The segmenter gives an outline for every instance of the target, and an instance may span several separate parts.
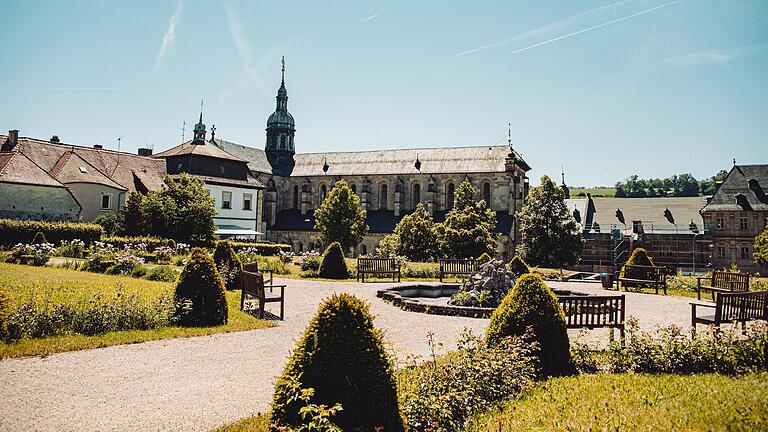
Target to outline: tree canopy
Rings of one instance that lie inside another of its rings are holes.
[[[368,231],[368,227],[365,221],[367,212],[361,208],[358,196],[351,190],[345,180],[340,180],[333,187],[326,198],[314,213],[315,221],[315,227],[319,232],[319,239],[322,244],[327,245],[337,241],[345,251],[361,242],[363,237]]]
[[[768,227],[763,232],[756,237],[754,243],[753,259],[756,264],[764,265],[768,265]]]
[[[566,267],[577,263],[584,244],[579,227],[565,203],[562,190],[547,176],[542,176],[541,185],[530,190],[527,200],[521,211],[517,213],[517,219],[522,237],[522,244],[518,247],[518,251],[526,261],[540,266],[551,267]]]
[[[398,238],[397,249],[397,254],[407,257],[410,261],[419,261],[424,262],[434,260],[439,254],[439,247],[435,230],[435,223],[430,215],[420,202],[414,211],[401,219],[394,231]]]
[[[714,193],[717,181],[723,181],[729,172],[721,169],[716,175],[706,179],[701,180],[697,180],[689,173],[685,173],[662,179],[658,178],[654,179],[642,179],[635,175],[630,176],[622,182],[615,183],[615,196],[631,198],[640,197],[692,197],[702,195],[710,195]]]
[[[476,258],[485,253],[494,255],[496,247],[496,235],[494,231],[496,222],[495,213],[489,208],[485,200],[477,200],[477,192],[468,181],[463,181],[456,190],[453,208],[447,213],[445,221],[436,227],[437,236],[441,241],[441,245],[444,254],[452,258]]]

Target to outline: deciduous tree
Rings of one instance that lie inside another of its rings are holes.
[[[366,211],[362,209],[358,196],[352,191],[344,180],[340,180],[334,186],[326,198],[314,213],[315,221],[315,227],[319,232],[319,239],[322,244],[330,244],[337,241],[345,251],[361,242],[363,237],[368,232],[368,227],[365,221]]]

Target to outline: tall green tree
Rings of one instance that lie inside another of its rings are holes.
[[[126,235],[131,236],[140,236],[146,234],[149,230],[149,228],[144,206],[144,195],[139,192],[134,192],[129,195],[124,206],[121,211],[121,213],[123,220],[123,230]]]
[[[547,176],[542,176],[541,185],[531,189],[526,202],[521,211],[516,214],[522,236],[522,244],[518,247],[518,251],[526,261],[540,266],[561,268],[576,264],[584,244],[579,227],[565,203],[562,190]]]
[[[435,259],[439,253],[434,220],[421,203],[416,206],[415,211],[403,217],[394,230],[399,239],[398,248],[398,255],[402,255],[413,261],[427,262]]]
[[[319,232],[319,240],[324,245],[338,242],[345,251],[361,242],[363,237],[368,231],[368,227],[365,221],[366,211],[362,209],[358,196],[353,192],[344,180],[339,180],[334,186],[326,198],[314,213],[315,221],[315,227]]]
[[[756,237],[754,243],[753,259],[756,264],[763,265],[768,265],[768,227],[763,232]]]
[[[205,187],[202,179],[183,173],[177,178],[166,176],[165,185],[162,194],[174,203],[175,210],[169,217],[169,229],[174,239],[184,243],[208,245],[213,243],[215,229],[214,218],[216,214],[215,201],[213,197]]]
[[[447,213],[445,221],[436,227],[437,236],[441,241],[441,247],[445,255],[454,258],[476,258],[485,253],[495,255],[496,243],[497,239],[494,230],[496,222],[495,213],[489,208],[485,200],[477,200],[477,192],[468,181],[463,181],[457,189],[455,195],[453,208]]]

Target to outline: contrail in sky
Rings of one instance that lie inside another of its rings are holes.
[[[168,21],[168,26],[163,38],[161,46],[156,58],[155,65],[155,70],[159,69],[167,54],[167,53],[174,44],[176,39],[176,27],[180,18],[183,8],[183,0],[179,0],[176,8],[173,14]]]
[[[641,11],[612,20],[570,33],[551,39],[509,52],[513,54],[525,51],[571,37],[580,34],[613,24],[638,16],[650,13],[657,10],[668,7],[681,2],[685,0],[676,0],[648,9]]]
[[[389,7],[387,7],[363,19],[364,22],[367,22],[372,20],[389,9]]]
[[[596,7],[570,16],[554,22],[525,32],[511,37],[451,55],[449,58],[454,58],[463,56],[505,44],[514,41],[524,40],[528,38],[559,29],[577,21],[578,18],[606,9],[622,5],[637,0],[622,0],[613,3]]]

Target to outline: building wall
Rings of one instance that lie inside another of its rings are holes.
[[[210,184],[206,182],[205,187],[211,194],[214,198],[216,211],[217,213],[214,220],[217,225],[231,225],[263,232],[259,230],[260,222],[259,202],[261,199],[258,189],[253,189],[227,185]],[[231,209],[222,208],[222,198],[225,191],[231,193]],[[250,210],[243,210],[244,194],[250,194],[252,198]]]
[[[66,221],[77,221],[80,217],[80,206],[74,197],[66,188],[10,183],[0,183],[0,218]]]
[[[718,268],[728,268],[732,265],[737,265],[740,270],[747,272],[765,272],[767,269],[754,263],[753,258],[755,237],[768,227],[768,212],[762,211],[708,211],[703,213],[705,226],[711,230],[713,238],[713,267]]]
[[[87,222],[93,221],[99,215],[106,212],[119,212],[124,204],[126,192],[109,186],[91,183],[70,183],[66,185],[82,207],[81,220]],[[102,196],[109,195],[110,199],[109,208],[102,208]]]

